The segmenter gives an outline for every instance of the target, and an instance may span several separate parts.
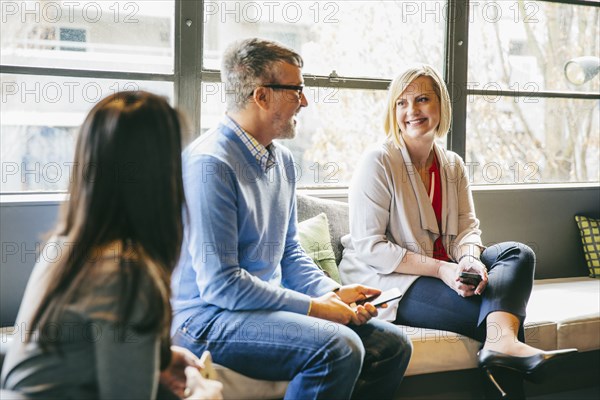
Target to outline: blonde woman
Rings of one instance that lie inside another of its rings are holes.
[[[447,134],[451,124],[451,105],[447,89],[438,72],[428,65],[419,65],[402,72],[390,85],[384,128],[388,138],[367,151],[354,174],[349,194],[350,216],[350,234],[341,239],[345,249],[339,272],[344,283],[359,283],[383,289],[400,288],[404,295],[397,306],[388,308],[386,315],[398,324],[456,332],[481,341],[484,345],[479,354],[480,363],[493,381],[491,367],[503,367],[519,371],[526,377],[535,377],[547,361],[572,352],[543,352],[524,343],[523,323],[534,276],[535,256],[529,247],[516,242],[501,243],[486,249],[483,244],[463,159],[435,142]],[[489,329],[494,331],[493,340],[486,340]],[[474,275],[460,278],[464,272]]]

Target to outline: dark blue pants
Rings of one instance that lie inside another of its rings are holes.
[[[523,244],[514,242],[505,242],[487,248],[481,255],[481,260],[488,269],[488,284],[482,295],[463,298],[439,279],[430,277],[420,277],[409,289],[400,302],[395,323],[414,327],[435,329],[455,332],[482,342],[486,340],[486,318],[489,313],[497,311],[504,311],[519,317],[520,325],[518,336],[519,340],[524,341],[523,322],[525,318],[527,304],[532,289],[535,265],[535,255],[529,247]],[[490,338],[494,335],[501,335],[499,330],[489,331]]]

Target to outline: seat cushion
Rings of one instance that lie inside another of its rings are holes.
[[[528,305],[525,326],[526,343],[544,350],[549,350],[574,347],[584,351],[600,349],[600,281],[585,277],[535,280],[532,294]],[[402,328],[412,341],[414,350],[407,372],[407,376],[430,373],[476,368],[477,364],[476,354],[481,344],[475,340],[450,332],[402,326]]]
[[[600,350],[600,280],[586,277],[575,277],[541,280],[535,281],[533,291],[528,305],[526,323],[537,323],[548,322],[555,323],[557,328],[555,349],[576,347],[581,351]]]
[[[540,320],[542,321],[525,321],[525,342],[534,347],[544,350],[555,350],[557,347],[557,323],[550,321]]]
[[[536,347],[547,350],[575,347],[581,351],[600,350],[600,280],[584,277],[541,280],[535,281],[533,290],[527,310],[528,315],[525,322],[526,332],[526,342]],[[481,344],[472,339],[450,332],[402,326],[402,328],[412,341],[414,350],[407,372],[407,376],[420,374],[476,368],[477,364],[476,354]],[[217,370],[232,396],[242,393],[251,394],[250,398],[281,398],[285,392],[286,382],[276,382],[260,381],[241,376],[235,372],[219,366]],[[9,330],[3,330],[0,342],[5,351],[12,339]]]
[[[413,345],[413,354],[407,370],[407,376],[440,372],[477,368],[477,354],[482,344],[475,340],[453,332],[402,326],[403,331],[410,337]],[[554,349],[557,341],[556,323],[543,323],[541,324],[527,324],[525,329],[526,341],[536,347],[546,350]]]
[[[286,390],[289,383],[288,381],[270,381],[253,379],[218,364],[213,364],[218,375],[218,380],[223,383],[223,399],[282,399],[285,395]]]
[[[403,330],[411,340],[413,345],[413,353],[406,374],[406,376],[458,370],[473,368],[477,368],[477,361],[476,354],[481,344],[475,340],[452,332],[429,329],[401,326]]]

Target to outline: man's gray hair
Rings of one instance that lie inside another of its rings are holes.
[[[227,111],[240,111],[247,105],[249,98],[256,87],[262,84],[277,83],[276,64],[282,62],[288,63],[303,68],[303,62],[302,57],[294,51],[276,42],[257,38],[252,38],[235,42],[228,46],[223,56],[221,72],[221,79],[225,86],[226,102]]]

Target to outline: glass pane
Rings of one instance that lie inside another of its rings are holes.
[[[0,158],[2,162],[1,192],[40,191],[55,191],[67,189],[72,165],[75,140],[78,128],[91,108],[101,99],[117,91],[142,89],[166,96],[173,100],[173,82],[136,82],[120,80],[90,79],[2,74],[2,106],[0,114]]]
[[[575,91],[598,92],[600,88],[600,78],[597,74],[600,54],[599,38],[600,34],[600,7],[578,6],[548,2],[528,1],[478,1],[470,4],[469,71],[470,87],[476,89],[500,89],[518,91]],[[595,66],[595,78],[593,66],[587,66],[589,80],[585,84],[576,85],[568,82],[565,75],[565,64],[570,60],[583,56],[594,57],[591,61]]]
[[[174,73],[174,0],[159,1],[39,1],[2,1],[1,48],[0,62],[4,65],[11,65],[137,72],[166,73]]]
[[[302,109],[298,116],[297,136],[292,140],[286,140],[281,143],[291,150],[298,165],[299,187],[346,186],[350,183],[354,167],[367,147],[386,136],[383,130],[383,116],[385,109],[387,91],[355,90],[345,90],[330,88],[306,87],[304,92],[309,103],[308,107]],[[221,118],[225,109],[222,86],[218,83],[204,83],[202,90],[202,110],[201,119],[203,132],[213,127]]]
[[[203,68],[219,70],[223,50],[233,41],[254,36],[266,38],[284,43],[299,52],[305,60],[304,74],[329,75],[334,69],[339,76],[383,78],[394,77],[407,63],[424,62],[433,65],[441,71],[443,66],[445,19],[447,8],[444,1],[414,2],[410,1],[255,1],[218,2],[204,2],[205,27]]]
[[[518,184],[584,182],[600,182],[600,102],[596,100],[528,98],[514,98],[491,96],[471,96],[467,103],[467,151],[466,158],[472,182],[476,184]]]

